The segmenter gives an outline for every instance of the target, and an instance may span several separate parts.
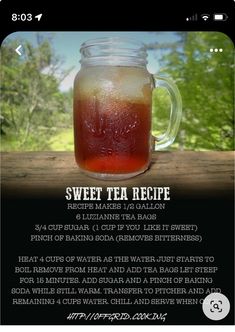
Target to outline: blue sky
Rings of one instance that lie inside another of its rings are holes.
[[[80,68],[80,54],[79,50],[82,43],[90,39],[92,39],[117,36],[129,38],[133,38],[144,43],[161,42],[173,42],[177,40],[177,37],[174,32],[106,32],[83,32],[77,32],[40,32],[41,35],[53,37],[52,42],[56,54],[63,58],[63,62],[62,69],[67,69],[73,67],[72,71],[70,73],[61,83],[60,88],[62,91],[66,91],[73,86],[73,81],[76,74]],[[163,51],[158,50],[149,52],[148,57],[148,69],[151,73],[155,73],[159,71],[159,65],[158,60],[161,56]],[[14,39],[16,38],[29,41],[36,45],[36,32],[15,32],[6,38]]]

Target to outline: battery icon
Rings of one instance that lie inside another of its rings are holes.
[[[227,14],[223,13],[217,13],[213,15],[214,22],[215,21],[226,21],[228,18]]]

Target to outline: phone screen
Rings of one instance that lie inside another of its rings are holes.
[[[143,4],[128,8],[123,4],[83,4],[71,2],[58,4],[15,2],[2,0],[0,4],[1,30],[0,99],[1,152],[1,325],[8,325],[109,325],[137,326],[150,325],[234,325],[234,36],[232,26],[234,18],[234,1],[212,6],[207,3],[178,4],[176,10],[169,4]]]

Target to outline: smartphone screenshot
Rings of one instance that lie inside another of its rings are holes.
[[[231,0],[220,4],[199,3],[179,4],[176,10],[165,4],[158,8],[149,3],[127,8],[125,4],[110,4],[105,8],[101,4],[81,6],[76,2],[59,3],[51,7],[45,2],[29,3],[0,0],[1,41],[0,84],[1,162],[1,325],[234,325],[234,36],[233,31],[235,2]]]

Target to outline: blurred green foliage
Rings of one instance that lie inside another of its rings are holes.
[[[1,143],[2,151],[27,150],[51,150],[51,146],[54,142],[51,138],[66,130],[72,126],[72,91],[62,93],[59,88],[59,84],[69,72],[61,71],[61,59],[54,53],[49,39],[45,39],[38,33],[36,46],[32,46],[29,42],[17,40],[11,41],[5,41],[1,48]],[[15,48],[23,43],[24,47],[24,52],[21,57],[13,56]]]
[[[234,146],[234,95],[234,47],[232,41],[224,34],[217,32],[178,32],[179,41],[166,46],[168,50],[167,54],[162,57],[161,62],[161,70],[160,75],[164,75],[172,77],[179,89],[182,97],[183,109],[183,116],[178,135],[172,148],[183,150],[187,149],[194,150],[233,150]],[[157,90],[153,101],[154,117],[154,132],[158,134],[166,129],[168,119],[165,105],[167,102],[169,110],[169,97],[165,91],[161,90],[157,94]],[[210,48],[223,49],[223,52],[210,52]],[[155,44],[155,49],[161,48],[162,45]],[[154,49],[154,44],[149,47]]]
[[[59,88],[60,83],[70,71],[61,71],[61,60],[55,53],[51,45],[51,40],[38,34],[36,47],[26,41],[14,40],[6,40],[1,47],[1,151],[40,150],[73,150],[72,111],[72,90],[67,92],[61,92]],[[183,118],[177,138],[171,149],[189,150],[232,150],[234,121],[233,110],[233,92],[234,48],[232,43],[228,37],[221,33],[215,32],[177,32],[178,41],[165,44],[154,43],[145,47],[157,53],[159,49],[164,51],[160,61],[161,72],[157,74],[172,77],[179,89],[182,96],[183,106]],[[168,94],[162,89],[155,89],[153,93],[153,132],[157,136],[166,130],[169,117],[170,101]],[[20,57],[12,56],[14,50],[20,43],[24,43],[24,55]],[[224,52],[210,53],[209,48],[222,48]]]

